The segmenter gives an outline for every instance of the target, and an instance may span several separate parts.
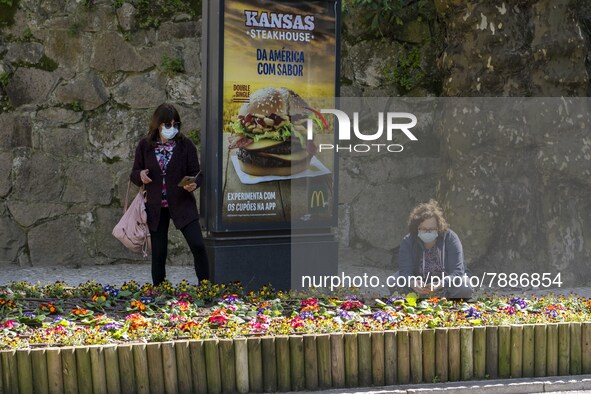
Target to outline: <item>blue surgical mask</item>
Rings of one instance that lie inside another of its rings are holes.
[[[161,132],[162,136],[168,140],[172,139],[173,138],[177,135],[178,131],[179,130],[175,127],[171,127],[169,128],[163,127]]]
[[[438,236],[438,232],[436,231],[428,231],[430,232],[423,231],[419,231],[418,233],[418,237],[425,243],[429,243],[434,241]]]

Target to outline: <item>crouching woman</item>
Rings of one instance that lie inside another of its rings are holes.
[[[467,281],[462,245],[458,236],[449,226],[437,201],[431,199],[429,202],[420,204],[411,211],[408,222],[408,233],[402,240],[399,250],[399,277],[405,277],[407,286],[401,290],[416,292],[421,298],[442,295],[449,299],[470,299],[474,291]]]

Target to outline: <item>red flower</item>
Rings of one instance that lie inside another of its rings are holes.
[[[192,302],[193,300],[190,294],[186,293],[182,293],[177,296],[178,299],[182,301]]]
[[[1,328],[6,329],[13,329],[15,324],[15,321],[13,320],[7,320],[5,323],[0,326]]]
[[[128,315],[125,319],[131,321],[129,329],[133,331],[143,328],[147,328],[150,324],[149,320],[144,317],[138,313],[133,313],[135,314]]]
[[[508,306],[500,309],[509,315],[514,315],[516,312],[516,308],[513,306]]]
[[[295,316],[290,322],[291,327],[294,329],[303,326],[303,319],[298,316]]]
[[[219,309],[215,311],[214,311],[207,321],[212,324],[216,325],[223,326],[227,323],[229,319],[224,310],[223,309]]]
[[[363,304],[358,300],[349,300],[344,302],[340,305],[340,309],[346,310],[346,311],[355,309],[359,309],[363,307]]]
[[[40,303],[39,309],[42,311],[46,311],[50,313],[48,314],[56,314],[57,312],[57,307],[52,303],[43,303],[41,305]]]
[[[316,298],[308,298],[310,299],[302,300],[301,303],[300,303],[302,307],[311,306],[318,306],[318,299]]]
[[[189,322],[182,323],[177,325],[177,328],[182,331],[185,332],[190,332],[192,328],[199,328],[200,326],[201,325],[193,321],[187,321]]]
[[[92,298],[93,303],[94,302],[104,302],[107,300],[108,294],[105,292],[95,292]]]
[[[16,307],[16,303],[12,300],[0,299],[0,307],[6,306],[9,309],[13,309]]]
[[[190,305],[191,304],[187,301],[179,301],[175,304],[179,306],[180,311],[186,311],[189,309]]]

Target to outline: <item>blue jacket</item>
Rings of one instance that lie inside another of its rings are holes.
[[[465,272],[465,266],[462,245],[457,234],[449,228],[443,235],[439,235],[436,241],[436,245],[442,253],[444,271],[447,276],[462,276]],[[424,249],[424,244],[418,237],[413,236],[409,233],[402,240],[399,250],[399,257],[398,261],[399,267],[399,275],[408,277],[411,276],[420,275],[419,271]]]

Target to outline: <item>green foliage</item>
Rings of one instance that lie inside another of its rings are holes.
[[[27,26],[27,28],[24,32],[20,40],[22,42],[26,42],[30,41],[33,37],[32,31]]]
[[[18,7],[18,0],[0,0],[0,27],[9,26],[14,23],[14,16]]]
[[[161,23],[169,19],[176,13],[186,13],[194,17],[201,13],[201,0],[127,0],[137,9],[138,21],[139,27],[143,29],[152,28],[158,28]],[[115,8],[120,8],[124,2],[123,0],[114,0],[113,4]]]
[[[384,71],[387,79],[404,92],[407,92],[421,85],[426,76],[426,75],[421,66],[421,54],[419,48],[416,47],[409,51],[407,55],[399,58],[396,64],[386,67]]]
[[[82,0],[81,3],[85,9],[91,10],[94,6],[94,0]]]
[[[52,59],[48,57],[44,54],[43,56],[37,65],[36,64],[37,68],[47,71],[55,71],[59,66],[59,64]]]
[[[0,72],[0,88],[4,89],[7,86],[10,79],[10,74],[6,72],[2,72],[1,74]]]
[[[184,67],[182,59],[177,57],[173,58],[166,55],[165,54],[162,58],[161,66],[165,73],[169,75],[173,75],[177,73],[181,73],[184,72]]]
[[[79,36],[82,29],[82,24],[78,21],[73,21],[70,25],[68,30],[68,34],[73,37],[75,37]]]
[[[201,130],[196,129],[192,130],[187,133],[187,137],[197,146],[199,147],[201,142],[201,138],[200,131]]]
[[[343,0],[343,15],[358,14],[362,22],[368,29],[368,33],[375,36],[387,36],[393,25],[403,25],[402,11],[408,1],[406,0]]]
[[[107,164],[112,164],[117,163],[122,161],[121,157],[117,156],[115,156],[111,158],[107,157],[103,157],[103,162]]]
[[[78,100],[74,100],[67,106],[68,108],[76,112],[80,112],[83,111],[82,103]]]

